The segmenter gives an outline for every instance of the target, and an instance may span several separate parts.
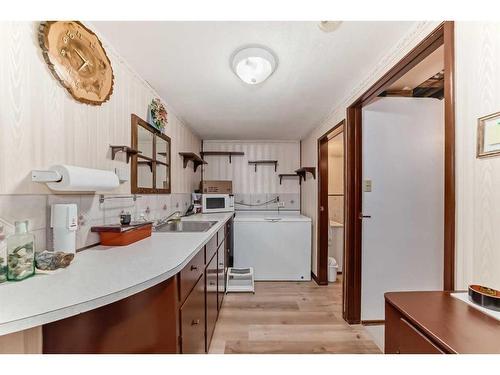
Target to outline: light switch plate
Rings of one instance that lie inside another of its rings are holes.
[[[371,192],[372,190],[372,180],[366,179],[368,180],[363,180],[363,191],[366,192]]]

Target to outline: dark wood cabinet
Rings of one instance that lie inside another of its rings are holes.
[[[208,242],[205,246],[205,264],[208,264],[217,251],[218,246],[217,245],[217,235],[214,235]]]
[[[181,346],[181,353],[186,354],[196,354],[205,352],[205,284],[204,279],[202,276],[198,281],[193,289],[180,309],[180,332],[181,336],[180,340]]]
[[[223,299],[226,291],[226,277],[227,273],[226,260],[226,243],[224,240],[219,247],[217,254],[217,272],[218,284],[217,282],[218,288],[217,292],[218,306],[218,310],[220,310],[222,306]]]
[[[498,321],[450,295],[450,292],[391,292],[385,294],[385,354],[483,354],[500,353],[500,325]]]
[[[205,263],[204,258],[204,251],[202,250],[189,262],[187,266],[183,268],[179,274],[179,294],[180,292],[179,298],[181,303],[184,301],[200,278],[204,271],[204,267]]]
[[[218,289],[217,264],[217,257],[215,253],[212,259],[207,266],[205,275],[206,279],[206,350],[208,351],[215,327],[218,315],[218,297],[217,293]]]
[[[167,280],[136,294],[105,306],[48,324],[43,326],[43,353],[73,354],[84,353],[206,353],[209,349],[225,290],[225,277],[227,266],[227,235],[223,226],[222,231],[216,232],[207,243],[187,264],[180,272]]]
[[[134,354],[157,353],[167,354],[179,352],[179,337],[177,297],[178,279],[174,277],[141,292],[111,304],[64,319],[43,325],[43,353],[54,354]]]

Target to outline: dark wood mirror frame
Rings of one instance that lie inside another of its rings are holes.
[[[154,128],[135,114],[131,114],[131,147],[137,150],[139,149],[138,140],[138,132],[140,127],[148,131],[153,134],[152,157],[150,157],[143,155],[133,155],[131,165],[131,193],[150,194],[171,194],[171,139],[167,136]],[[138,159],[142,159],[145,161],[150,163],[150,167],[152,171],[152,188],[138,186]],[[157,165],[163,165],[167,168],[168,186],[167,188],[156,188]],[[166,157],[167,163],[157,159],[156,146],[158,137],[163,140],[168,144],[167,156]]]

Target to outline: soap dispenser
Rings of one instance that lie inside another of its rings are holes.
[[[35,254],[34,235],[28,232],[28,221],[15,221],[15,233],[7,238],[8,261],[7,268],[7,280],[19,281],[31,276],[35,273],[35,265],[34,258]]]
[[[71,253],[76,254],[76,232],[78,228],[78,223],[77,204],[53,204],[51,207],[51,226],[53,229],[53,250],[57,252]]]

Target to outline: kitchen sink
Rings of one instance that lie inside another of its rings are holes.
[[[157,232],[205,232],[211,228],[211,227],[217,223],[217,221],[172,221],[155,227],[154,231]]]

